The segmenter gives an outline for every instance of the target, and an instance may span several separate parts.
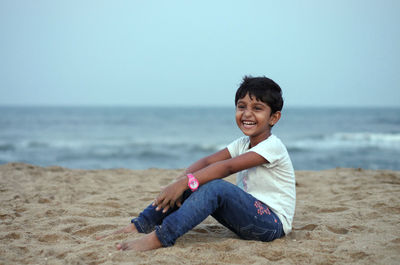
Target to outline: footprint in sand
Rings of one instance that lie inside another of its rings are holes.
[[[45,213],[46,216],[49,217],[61,216],[62,215],[67,211],[63,209],[55,210],[49,209],[51,210],[47,210]]]
[[[263,251],[256,254],[258,254],[262,257],[263,257],[269,260],[270,261],[278,261],[284,258],[285,258],[283,250],[274,250],[272,249],[268,251]]]
[[[12,215],[8,214],[0,214],[0,220],[2,223],[3,224],[9,225],[12,224],[12,223],[16,217]]]
[[[319,226],[315,224],[309,224],[300,228],[295,229],[298,230],[312,231],[317,227]]]
[[[21,238],[21,235],[18,233],[13,232],[11,233],[10,233],[6,235],[3,237],[0,238],[3,239],[16,240]]]
[[[86,221],[87,219],[80,217],[69,217],[67,218],[66,218],[62,221],[65,223],[74,223],[72,224],[79,223],[86,223]]]
[[[70,226],[61,230],[62,231],[67,233],[71,233],[74,228],[74,226]]]
[[[70,238],[69,237],[65,235],[53,234],[45,234],[47,235],[40,236],[38,239],[38,241],[46,243],[53,243],[57,242],[61,239],[62,239],[66,240]]]
[[[400,238],[395,238],[397,239],[393,239],[391,242],[395,244],[400,244]]]
[[[368,254],[362,251],[358,252],[349,253],[350,255],[353,259],[358,261],[370,255],[368,255]]]
[[[224,231],[227,229],[221,225],[208,225],[207,224],[206,229],[213,233],[217,233],[223,231]]]
[[[348,230],[347,229],[338,227],[326,226],[328,230],[336,234],[340,234],[343,235],[348,233],[350,231]]]
[[[125,213],[124,213],[120,211],[109,211],[111,212],[106,212],[102,215],[105,217],[112,217],[121,216],[125,216]]]
[[[122,206],[118,203],[113,201],[107,201],[109,202],[105,202],[101,204],[101,205],[114,208],[119,208]]]
[[[14,249],[17,251],[17,254],[22,255],[26,255],[29,251],[29,249],[27,247],[23,246],[18,246]]]
[[[358,225],[354,225],[349,228],[351,230],[349,231],[356,232],[361,232],[365,230],[366,229],[368,228],[366,226]]]
[[[333,208],[324,208],[319,211],[322,213],[326,213],[341,212],[348,210],[350,208],[344,207],[335,207]]]
[[[199,233],[206,234],[210,232],[206,230],[208,229],[200,228],[194,228],[192,231]]]
[[[73,233],[73,235],[84,236],[89,236],[100,231],[106,230],[109,229],[114,229],[117,227],[114,225],[109,225],[106,224],[102,225],[95,225],[86,227],[82,229],[78,230]]]
[[[154,201],[155,198],[153,196],[152,198],[148,197],[143,197],[145,198],[141,198],[138,200],[145,202],[149,202],[149,203],[153,201]]]

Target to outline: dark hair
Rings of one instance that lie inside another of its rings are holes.
[[[272,80],[264,76],[263,77],[259,77],[245,76],[241,84],[236,93],[235,100],[235,105],[237,105],[238,100],[245,97],[247,93],[251,99],[254,95],[257,100],[261,101],[267,104],[271,109],[271,113],[275,113],[277,111],[281,111],[283,106],[282,90],[279,85]]]

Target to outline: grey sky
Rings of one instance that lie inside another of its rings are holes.
[[[233,104],[234,92],[245,74],[269,76],[283,87],[286,106],[400,106],[400,1],[395,0],[275,1],[117,1],[27,1],[1,0],[0,8],[0,105],[152,105],[208,105],[227,106]]]

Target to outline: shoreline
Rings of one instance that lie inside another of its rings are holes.
[[[283,238],[268,243],[242,240],[210,217],[178,240],[175,246],[142,253],[115,251],[115,243],[133,239],[141,235],[118,235],[96,241],[95,237],[127,225],[132,217],[137,216],[156,196],[160,187],[169,183],[182,169],[158,169],[154,168],[143,170],[119,169],[93,170],[69,169],[57,166],[43,167],[20,163],[9,163],[0,166],[0,260],[0,264],[58,264],[73,263],[114,264],[119,263],[142,264],[166,263],[175,264],[262,264],[266,263],[287,264],[331,264],[335,263],[342,264],[396,264],[400,258],[400,171],[341,168],[317,171],[296,171],[297,191],[297,203],[292,232]],[[232,175],[226,180],[234,182]]]

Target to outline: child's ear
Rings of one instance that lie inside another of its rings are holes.
[[[270,126],[272,126],[276,124],[279,120],[281,117],[281,112],[279,111],[277,111],[271,115],[270,118],[269,122]]]

